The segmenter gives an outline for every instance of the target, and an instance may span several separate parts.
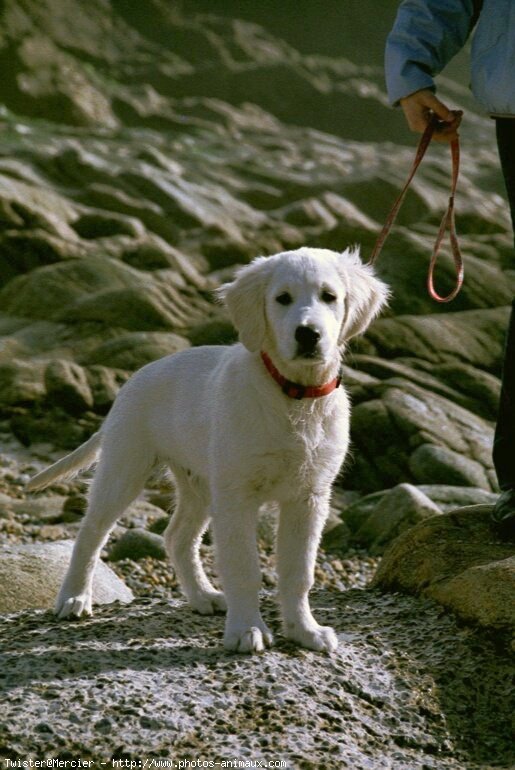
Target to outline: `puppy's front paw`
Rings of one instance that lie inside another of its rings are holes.
[[[92,615],[92,600],[91,593],[87,592],[83,592],[75,595],[71,595],[60,593],[56,602],[55,609],[55,613],[59,619],[75,619],[86,616]]]
[[[261,621],[255,625],[244,627],[226,627],[224,638],[224,646],[226,650],[234,652],[247,653],[259,653],[264,651],[266,647],[270,647],[273,643],[273,637],[271,632],[264,623]]]
[[[327,626],[321,626],[317,624],[308,626],[301,626],[300,624],[288,623],[285,630],[285,636],[305,648],[317,651],[330,653],[335,651],[338,645],[338,640],[336,634],[332,628]]]
[[[188,599],[191,608],[203,615],[209,615],[217,613],[225,613],[227,609],[226,601],[222,592],[214,590],[196,594],[195,596]]]

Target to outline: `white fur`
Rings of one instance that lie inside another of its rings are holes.
[[[313,581],[316,552],[328,512],[332,484],[348,449],[349,403],[343,386],[318,399],[293,400],[287,397],[265,369],[258,351],[266,351],[279,371],[289,379],[302,384],[321,385],[336,377],[345,340],[363,331],[387,300],[387,289],[359,259],[357,251],[340,254],[328,250],[305,248],[256,260],[239,271],[234,281],[219,289],[243,344],[195,348],[166,357],[144,367],[122,388],[99,434],[31,482],[35,489],[88,462],[100,448],[101,456],[91,489],[89,505],[55,609],[60,618],[90,614],[92,576],[100,552],[116,520],[139,493],[155,463],[168,464],[177,482],[178,506],[165,533],[166,547],[190,606],[204,615],[228,608],[224,641],[226,649],[256,653],[272,643],[272,635],[261,617],[258,598],[260,579],[256,541],[257,509],[266,501],[276,501],[280,509],[277,544],[278,586],[285,635],[304,647],[331,652],[338,642],[332,628],[319,626],[311,613],[307,597]],[[218,568],[224,593],[215,590],[204,572],[198,553],[201,536],[211,518]],[[321,335],[313,357],[300,357],[294,333],[301,325],[309,325]],[[286,306],[277,302],[277,297],[287,292],[292,301]]]

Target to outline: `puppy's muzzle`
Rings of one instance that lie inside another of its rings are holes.
[[[295,334],[295,339],[297,343],[297,356],[307,358],[313,357],[317,354],[319,341],[321,336],[319,332],[311,326],[307,325],[302,325],[297,327]]]

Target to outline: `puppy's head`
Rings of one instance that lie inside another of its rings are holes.
[[[267,258],[260,257],[238,271],[234,281],[221,287],[218,294],[225,302],[232,321],[239,333],[240,340],[252,353],[263,349],[274,354],[284,362],[327,365],[339,355],[339,350],[349,338],[363,332],[387,301],[388,288],[374,276],[371,267],[361,264],[358,250],[346,250],[343,255],[329,250],[304,247],[295,251],[281,253]]]

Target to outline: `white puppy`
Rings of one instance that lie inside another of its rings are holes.
[[[165,533],[166,547],[190,606],[204,614],[227,609],[224,645],[230,651],[255,652],[272,643],[272,635],[261,616],[259,606],[260,572],[255,538],[258,509],[264,502],[275,501],[280,509],[277,542],[278,588],[285,636],[310,649],[332,651],[338,643],[332,628],[319,626],[309,609],[308,594],[313,582],[317,548],[328,513],[332,485],[347,451],[349,430],[349,400],[337,377],[346,340],[364,331],[387,300],[387,289],[360,260],[357,251],[335,252],[307,247],[265,258],[261,257],[239,270],[235,280],[219,289],[242,344],[195,348],[163,358],[140,369],[121,390],[101,430],[71,454],[34,478],[28,488],[38,489],[91,463],[101,450],[88,507],[55,608],[60,618],[91,614],[92,573],[112,526],[139,492],[155,463],[169,465],[177,484],[178,506]],[[200,540],[210,518],[223,594],[213,588],[198,557]]]

